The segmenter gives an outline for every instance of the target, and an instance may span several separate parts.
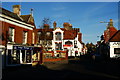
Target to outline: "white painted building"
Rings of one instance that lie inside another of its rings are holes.
[[[55,28],[55,30],[53,32],[52,49],[53,49],[55,53],[57,49],[58,50],[64,50],[62,51],[68,50],[68,56],[80,56],[81,52],[82,54],[82,49],[83,47],[81,39],[82,35],[79,31],[79,29],[77,28],[72,28],[72,25],[68,23],[65,23],[63,24],[64,26],[64,28],[58,28],[60,27]],[[64,24],[68,24],[68,26],[65,25]]]
[[[83,47],[82,42],[82,33],[79,32],[79,29],[81,28],[72,28],[72,25],[68,23],[64,23],[63,26],[65,28],[56,27],[57,23],[55,22],[54,21],[53,26],[55,28],[49,28],[49,26],[48,24],[45,28],[41,29],[37,29],[37,33],[41,33],[42,34],[38,34],[38,43],[43,46],[43,43],[39,43],[42,42],[42,41],[47,43],[48,40],[49,42],[50,43],[46,44],[48,46],[44,48],[49,51],[54,51],[55,57],[57,53],[55,52],[60,51],[64,51],[68,50],[68,56],[80,56],[81,53],[83,53],[82,50]],[[49,33],[49,35],[46,34]]]
[[[110,46],[110,58],[118,58],[119,57],[120,59],[120,30],[119,30],[110,38],[109,42]]]
[[[110,42],[110,58],[116,58],[120,57],[120,42]]]

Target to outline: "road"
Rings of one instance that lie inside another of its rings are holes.
[[[92,79],[93,80],[119,80],[120,78],[120,67],[119,63],[115,62],[107,61],[95,62],[86,57],[83,57],[79,59],[69,59],[68,61],[52,62],[47,62],[42,65],[37,66],[33,67],[29,66],[25,66],[13,68],[8,68],[10,69],[3,70],[3,78],[1,79],[5,80],[12,79],[12,80],[21,79],[28,79],[26,80],[31,79],[36,80],[40,79],[42,80],[46,79],[53,80],[64,80],[68,79],[75,80],[75,79],[80,80]]]

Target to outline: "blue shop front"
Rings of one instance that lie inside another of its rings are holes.
[[[7,58],[7,66],[14,65],[27,64],[32,64],[33,60],[33,58],[31,58],[35,55],[39,55],[38,54],[41,50],[41,48],[40,47],[28,46],[18,46],[14,45],[13,48],[14,49],[8,49],[7,52],[8,53]],[[36,59],[37,60],[39,56],[37,56]]]

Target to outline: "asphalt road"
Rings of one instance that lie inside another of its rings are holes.
[[[37,66],[33,67],[30,66],[14,67],[3,70],[3,74],[1,75],[3,75],[2,80],[9,80],[26,79],[41,80],[47,80],[45,79],[54,80],[64,80],[68,79],[75,80],[75,79],[80,80],[84,80],[88,79],[93,80],[120,80],[120,63],[112,61],[101,61],[95,62],[90,59],[87,57],[82,57],[79,59],[70,59],[67,61],[51,62],[47,62],[42,65]]]

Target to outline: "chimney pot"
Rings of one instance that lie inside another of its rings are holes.
[[[53,24],[54,29],[56,29],[56,26],[57,24],[55,20]]]

